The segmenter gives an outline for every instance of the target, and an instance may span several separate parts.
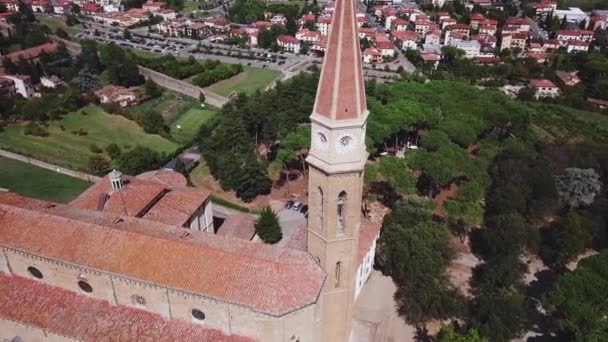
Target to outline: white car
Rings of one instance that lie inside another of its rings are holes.
[[[301,211],[299,210],[303,207],[303,203],[299,202],[295,202],[291,208],[292,210],[297,211]]]

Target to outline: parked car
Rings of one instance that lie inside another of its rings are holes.
[[[302,214],[306,215],[308,213],[308,209],[309,209],[308,205],[303,205],[300,211]]]
[[[300,211],[304,205],[302,204],[304,203],[299,202],[295,202],[292,207],[291,209],[296,211]]]
[[[286,202],[285,207],[287,209],[291,209],[293,207],[294,203],[295,202],[290,200]]]

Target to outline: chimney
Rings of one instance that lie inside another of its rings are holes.
[[[109,173],[109,177],[111,182],[112,190],[114,191],[118,191],[122,189],[123,185],[122,177],[122,173],[114,169]]]

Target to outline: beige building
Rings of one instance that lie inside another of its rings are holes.
[[[207,215],[209,195],[185,186],[182,179],[170,172],[157,171],[130,178],[113,171],[71,203],[62,205],[26,198],[10,193],[0,194],[0,340],[20,336],[23,340],[70,341],[206,341],[347,342],[351,337],[351,324],[354,302],[371,270],[379,225],[361,220],[361,204],[364,166],[368,156],[365,145],[367,110],[357,31],[355,3],[351,0],[339,0],[335,3],[333,28],[328,38],[327,49],[312,116],[312,146],[307,161],[309,165],[309,220],[302,246],[279,247],[211,233]]]

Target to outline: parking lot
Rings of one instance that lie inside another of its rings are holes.
[[[106,31],[95,31],[87,31],[76,34],[76,37],[82,39],[91,39],[99,42],[106,43],[112,42],[120,46],[144,50],[157,53],[166,54],[179,55],[186,51],[191,47],[188,44],[152,38],[145,38],[131,34],[131,39],[125,39],[122,32],[115,30],[118,32]]]

